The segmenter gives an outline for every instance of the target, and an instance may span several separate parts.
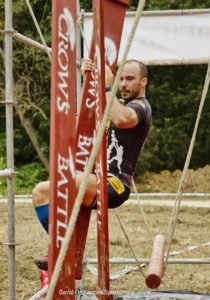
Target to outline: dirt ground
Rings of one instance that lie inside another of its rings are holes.
[[[167,171],[169,170],[164,170],[159,173],[147,172],[144,175],[137,178],[135,180],[139,192],[167,192],[169,193],[176,192],[181,176],[182,170],[176,170],[173,172]],[[187,171],[187,174],[184,187],[184,192],[188,192],[193,193],[193,192],[208,193],[210,192],[210,165],[206,165],[205,167],[195,170],[191,169]]]
[[[16,265],[17,299],[29,299],[33,294],[39,290],[39,272],[33,262],[34,259],[46,253],[47,249],[48,239],[43,229],[39,225],[32,207],[30,204],[16,204],[16,240],[19,244],[16,248]],[[180,250],[193,245],[201,245],[210,241],[209,231],[210,225],[210,209],[202,208],[181,208],[178,219],[171,250]],[[159,288],[161,290],[188,290],[206,293],[210,293],[210,265],[170,265],[167,266],[165,275]],[[150,256],[151,246],[139,208],[137,205],[127,205],[117,209],[136,254],[140,258],[147,258]],[[109,215],[110,231],[110,257],[133,258],[132,254],[114,213],[114,211],[110,211]],[[170,216],[171,208],[147,206],[144,207],[150,226],[153,235],[166,232],[168,221]],[[134,271],[111,282],[111,291],[146,291],[148,290],[144,283],[144,279],[139,271]],[[8,299],[7,249],[7,246],[0,244],[0,299],[4,300]],[[91,258],[96,258],[96,213],[93,211],[91,222],[86,253],[86,257]],[[7,240],[7,208],[6,204],[0,204],[0,243],[5,243]],[[174,258],[205,258],[210,257],[210,246],[205,246],[193,251],[188,251]],[[85,272],[85,290],[94,290],[97,278],[87,270]],[[125,268],[125,265],[111,265],[111,274],[118,272]]]

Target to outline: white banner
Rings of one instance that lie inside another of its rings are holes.
[[[205,13],[200,13],[177,15],[173,14],[164,16],[163,14],[158,15],[143,15],[138,26],[131,48],[128,55],[128,59],[138,59],[148,63],[155,64],[162,61],[168,61],[168,63],[175,61],[194,63],[208,62],[210,58],[210,13],[209,11]],[[119,60],[121,59],[125,49],[128,38],[134,19],[134,14],[128,14],[125,19],[119,56]],[[89,46],[92,33],[92,18],[91,14],[86,14],[84,22],[84,33],[85,39]],[[85,44],[84,43],[84,54],[87,58],[88,54]]]

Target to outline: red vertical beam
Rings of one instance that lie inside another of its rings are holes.
[[[95,165],[97,181],[97,219],[98,241],[98,285],[97,290],[98,292],[97,297],[100,299],[113,299],[112,295],[108,293],[110,288],[109,281],[109,248],[108,225],[108,208],[107,185],[107,166],[106,143],[106,134],[104,131],[103,139],[99,149],[99,152],[97,156]],[[96,107],[95,111],[96,131],[97,132],[106,106],[105,83],[105,60],[104,37],[104,0],[93,0],[93,34],[95,38],[94,72],[95,92],[96,100],[95,98]]]
[[[76,169],[80,172],[84,172],[92,148],[95,135],[95,116],[96,102],[94,84],[94,76],[93,72],[88,72],[85,76],[83,86],[80,106],[81,108],[79,114],[77,128],[76,162]],[[104,22],[105,50],[106,61],[114,72],[117,64],[117,62],[119,49],[126,9],[129,1],[127,0],[103,0],[104,4],[104,18],[108,20]],[[82,207],[77,222],[77,227],[76,256],[76,278],[80,279],[82,275],[82,262],[86,241],[90,217],[90,209],[86,207]],[[89,57],[94,61],[95,51],[95,40],[93,35],[90,48]]]
[[[96,104],[94,84],[94,76],[93,72],[88,72],[85,76],[83,85],[77,129],[77,137],[76,160],[76,167],[77,171],[84,172],[90,153],[92,149],[95,132],[95,112]],[[116,68],[120,43],[123,26],[128,0],[103,0],[104,6],[104,18],[108,20],[104,23],[105,49],[106,62],[109,64],[114,72]],[[95,38],[93,34],[90,48],[89,57],[94,61],[95,51]]]
[[[76,194],[75,183],[75,148],[76,126],[76,29],[76,1],[60,0],[52,0],[52,55],[51,84],[51,110],[50,159],[50,236],[49,259],[49,276],[51,277],[61,246],[65,236],[67,226],[71,213]],[[75,287],[75,233],[73,236],[54,292],[53,299],[75,299],[74,293]]]

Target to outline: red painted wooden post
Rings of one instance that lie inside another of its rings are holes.
[[[85,77],[82,91],[80,109],[78,120],[77,131],[76,167],[79,172],[83,172],[86,166],[92,148],[95,135],[95,115],[96,103],[94,87],[94,77],[93,72],[88,72]],[[122,31],[128,0],[103,0],[104,6],[104,18],[108,18],[108,21],[104,22],[105,50],[106,61],[114,72],[117,64],[118,55]],[[77,227],[76,256],[77,263],[76,272],[76,279],[81,279],[82,273],[82,263],[90,217],[90,208],[82,207],[77,222]],[[95,41],[93,35],[90,48],[89,57],[94,61],[95,51]]]
[[[75,149],[76,127],[76,0],[72,1],[64,0],[52,0],[52,67],[51,74],[52,78],[51,85],[51,114],[50,155],[50,231],[49,264],[49,276],[51,277],[66,231],[67,225],[70,217],[76,194],[75,183]],[[75,233],[71,241],[54,294],[53,299],[75,299],[74,293],[75,287]]]
[[[106,143],[106,132],[104,132],[103,139],[97,156],[95,165],[97,181],[97,211],[98,253],[98,276],[97,297],[100,299],[113,299],[113,296],[109,294],[110,287],[109,282],[109,248],[108,225],[108,208],[107,185],[107,166]],[[105,83],[105,60],[104,37],[104,1],[97,0],[93,0],[93,34],[95,38],[94,75],[95,96],[96,110],[95,108],[96,130],[97,133],[106,106]]]

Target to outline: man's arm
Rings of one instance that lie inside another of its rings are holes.
[[[123,106],[121,103],[119,103],[118,99],[115,97],[111,107],[110,110],[110,118],[116,127],[121,128],[130,128],[134,127],[138,124],[139,120],[135,111],[131,108]],[[107,92],[105,97],[109,97],[110,96],[110,92]]]
[[[132,108],[126,107],[119,103],[118,98],[117,100],[116,96],[111,107],[110,112],[110,118],[116,127],[121,128],[130,128],[135,127],[138,123],[139,121],[136,113]],[[91,71],[93,71],[93,63],[91,59],[87,58],[88,59],[83,59],[81,69],[82,75],[84,76],[86,72]],[[111,86],[113,84],[114,76],[110,68],[106,65],[106,70],[105,74],[106,80],[106,84],[107,86]],[[110,97],[110,92],[106,92],[106,97]]]

